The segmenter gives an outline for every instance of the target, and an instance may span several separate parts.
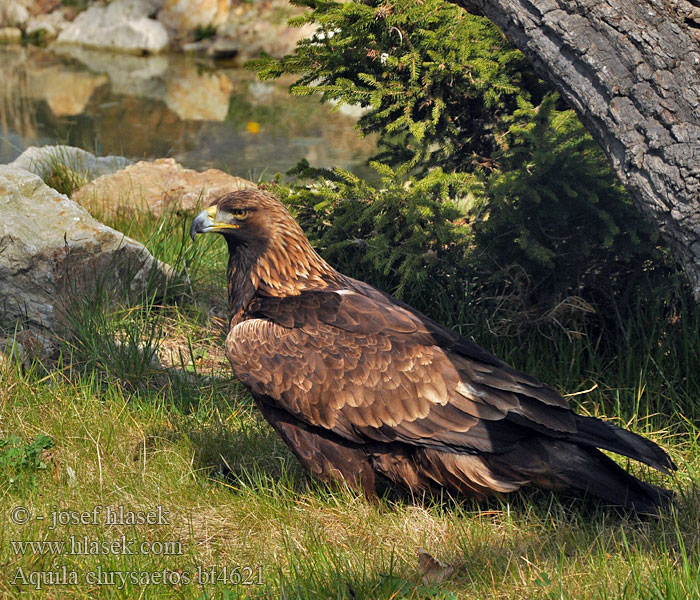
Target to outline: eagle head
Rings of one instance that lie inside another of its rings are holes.
[[[224,195],[198,214],[191,223],[190,235],[193,240],[198,233],[221,233],[227,241],[229,252],[229,277],[234,269],[238,273],[246,273],[255,288],[270,294],[294,294],[336,278],[338,274],[313,250],[302,230],[284,205],[267,191],[257,188],[249,188]]]
[[[249,244],[266,241],[277,237],[277,230],[290,222],[296,224],[287,210],[276,198],[260,189],[244,189],[227,194],[213,201],[209,207],[198,214],[192,222],[190,229],[190,235],[193,241],[197,233],[205,233],[216,232],[224,235],[228,241]]]

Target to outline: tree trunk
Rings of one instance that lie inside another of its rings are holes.
[[[558,90],[578,113],[583,123],[602,147],[641,212],[655,224],[686,272],[696,299],[700,298],[700,0],[591,0],[452,0],[473,13],[485,15],[502,29],[509,40],[532,60],[538,72]]]

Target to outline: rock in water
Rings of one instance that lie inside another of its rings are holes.
[[[158,21],[148,17],[157,11],[161,3],[151,0],[116,0],[105,6],[96,4],[79,14],[77,18],[61,32],[57,39],[58,43],[69,43],[133,53],[159,53],[166,49],[170,42],[166,27]]]
[[[16,0],[0,0],[0,27],[10,27],[14,28],[21,27],[25,24],[29,17],[29,12],[27,8],[23,3]]]
[[[63,334],[71,330],[65,311],[77,297],[92,298],[98,287],[113,300],[136,299],[147,293],[162,295],[170,279],[172,269],[154,258],[144,246],[96,220],[81,206],[44,184],[40,177],[21,169],[0,164],[0,326],[9,330],[27,326],[37,331]]]
[[[62,10],[55,10],[54,12],[39,14],[30,18],[27,22],[25,29],[26,35],[30,37],[34,36],[44,41],[53,40],[71,23],[66,17],[66,11]]]
[[[158,13],[158,20],[162,22],[175,32],[179,38],[194,30],[199,26],[205,26],[218,27],[227,21],[230,10],[230,3],[225,0],[164,0],[162,7]]]

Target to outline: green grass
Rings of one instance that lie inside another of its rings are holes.
[[[37,161],[37,164],[33,165],[39,172],[43,173],[42,177],[45,183],[60,193],[70,197],[73,192],[86,184],[89,180],[85,172],[85,167],[80,160],[71,155],[70,151],[63,149],[60,145],[45,157]]]
[[[216,35],[216,26],[210,24],[205,25],[197,25],[194,31],[194,37],[195,41],[199,41],[212,38]]]
[[[661,518],[639,521],[606,508],[542,492],[529,492],[479,505],[447,498],[370,502],[347,490],[334,491],[309,480],[289,451],[258,414],[245,390],[232,378],[222,350],[225,327],[225,244],[214,236],[189,242],[186,217],[170,214],[158,219],[144,214],[112,225],[147,244],[156,256],[175,266],[182,275],[176,293],[161,299],[147,298],[126,307],[76,303],[77,335],[66,342],[59,363],[52,369],[23,366],[11,359],[0,366],[0,437],[19,451],[30,448],[27,463],[0,474],[0,598],[363,598],[367,599],[540,598],[700,598],[700,499],[695,487],[700,468],[699,345],[700,312],[695,304],[670,299],[642,302],[624,329],[628,334],[612,341],[589,330],[569,339],[563,330],[548,329],[545,335],[494,336],[465,311],[436,306],[437,316],[472,332],[492,351],[570,394],[594,388],[570,399],[581,411],[618,421],[664,445],[680,467],[672,479],[630,464],[636,474],[679,491],[678,507]],[[69,541],[71,535],[77,540],[126,541],[136,554],[61,555],[21,552],[13,541]],[[104,522],[106,507],[137,511],[169,510],[166,523],[107,526]],[[173,584],[85,584],[85,577],[100,570],[149,577],[166,569]],[[452,580],[438,584],[423,582],[417,568],[418,547],[456,569]],[[252,585],[177,583],[186,573],[193,580],[198,568],[225,572],[236,582],[236,566]],[[80,585],[20,584],[21,574],[60,572],[63,567],[80,578]],[[66,524],[50,530],[52,512],[93,510],[102,507],[97,523]],[[143,544],[178,542],[163,548],[181,552],[166,556],[140,551]],[[45,435],[56,444],[33,458],[31,446]],[[24,506],[34,518],[23,524],[12,522],[12,510]]]

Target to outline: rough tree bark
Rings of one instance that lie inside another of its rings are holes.
[[[473,13],[485,15],[502,29],[509,40],[532,60],[538,72],[556,88],[579,114],[584,124],[601,146],[641,212],[654,222],[686,272],[696,299],[700,302],[700,0],[451,0]]]

